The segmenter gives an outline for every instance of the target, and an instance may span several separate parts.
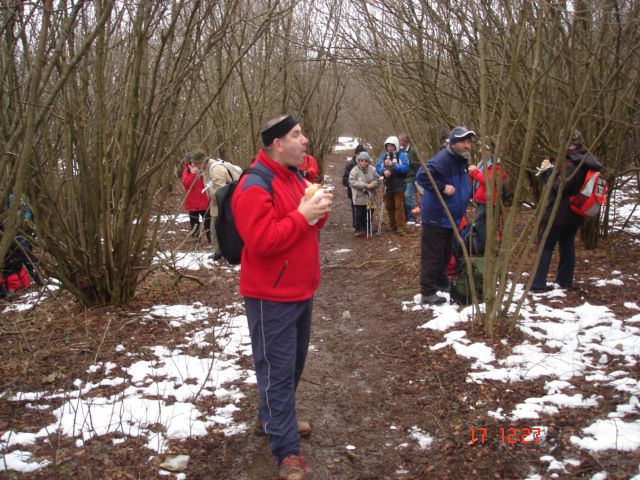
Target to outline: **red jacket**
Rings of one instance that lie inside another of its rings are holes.
[[[203,178],[201,174],[194,174],[189,171],[189,163],[186,163],[182,176],[182,182],[184,186],[186,195],[184,203],[184,210],[188,212],[197,211],[206,211],[209,207],[209,198],[206,192],[203,192],[204,186]],[[196,183],[191,187],[194,182]]]
[[[478,184],[472,199],[477,203],[482,203],[486,204],[487,199],[486,198],[486,180],[487,176],[490,181],[493,179],[493,164],[488,166],[487,175],[485,176],[484,172],[479,169],[475,169],[471,174],[472,177]],[[496,180],[494,184],[493,201],[493,205],[495,205],[497,197],[498,184]],[[502,185],[505,185],[506,179],[506,174],[504,170],[502,172]],[[496,172],[500,172],[500,165],[498,164],[496,168]]]
[[[287,168],[275,162],[261,149],[251,167],[260,169],[272,178],[270,191],[264,180],[256,175],[244,175],[234,193],[232,204],[237,230],[244,241],[241,261],[240,292],[245,297],[284,302],[309,300],[314,294],[320,281],[320,266],[318,232],[326,222],[326,216],[312,227],[297,209],[307,184],[295,168]]]
[[[318,163],[314,157],[310,155],[305,155],[303,164],[299,168],[302,172],[305,179],[312,183],[319,183],[319,176],[320,176]]]

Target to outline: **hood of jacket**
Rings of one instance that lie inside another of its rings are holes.
[[[393,144],[395,147],[395,151],[398,152],[399,152],[399,141],[397,136],[390,136],[384,141],[385,150],[386,152],[386,145],[389,144]]]

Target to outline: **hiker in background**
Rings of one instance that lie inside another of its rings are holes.
[[[206,192],[209,199],[209,215],[210,221],[215,227],[218,214],[218,208],[216,200],[216,192],[225,185],[240,178],[242,172],[242,168],[224,160],[211,158],[207,160],[203,173],[203,179],[205,183]],[[214,227],[210,234],[210,243],[214,253],[209,258],[216,261],[222,258],[218,238]]]
[[[404,206],[406,221],[416,223],[416,217],[413,211],[416,205],[415,201],[416,191],[416,174],[421,165],[416,149],[412,144],[409,135],[405,133],[401,133],[398,137],[401,152],[403,151],[407,154],[409,163],[409,170],[405,179]]]
[[[559,206],[544,246],[531,288],[531,292],[538,293],[548,291],[553,288],[546,283],[546,278],[550,267],[551,259],[557,243],[559,247],[559,261],[554,282],[562,288],[572,288],[574,280],[575,258],[575,239],[579,228],[583,222],[583,217],[573,212],[570,206],[569,198],[577,194],[583,183],[588,170],[600,171],[603,167],[583,146],[584,141],[581,133],[576,130],[571,135],[566,153],[566,162],[563,170],[559,172],[552,188],[540,228],[538,242],[542,240],[542,235],[549,221],[554,202],[557,196],[560,183],[564,183]],[[547,161],[541,166],[544,182],[548,181],[552,172],[551,164]],[[579,168],[578,172],[574,173]]]
[[[493,183],[493,200],[492,205],[496,205],[498,189],[502,192],[506,187],[506,172],[502,169],[501,171],[500,159],[494,156],[495,144],[493,141],[489,141],[483,148],[483,156],[486,161],[487,167],[486,175],[483,170],[484,165],[482,160],[475,166],[473,165],[469,166],[469,171],[474,181],[474,188],[473,199],[477,205],[477,210],[473,227],[477,234],[472,250],[474,254],[483,255],[485,249],[487,234],[487,187],[487,180]],[[499,186],[498,177],[493,173],[501,174],[502,179]]]
[[[353,203],[356,210],[356,220],[355,237],[372,236],[372,223],[374,212],[374,207],[376,200],[376,190],[380,184],[380,180],[375,169],[370,163],[370,158],[367,152],[360,152],[357,158],[358,163],[357,167],[352,169],[349,176],[349,184],[352,190]]]
[[[404,194],[406,186],[405,179],[409,170],[409,162],[407,154],[400,150],[398,137],[390,136],[385,140],[384,147],[384,151],[380,156],[376,168],[377,173],[384,177],[384,196],[385,208],[388,214],[391,230],[399,234],[404,234],[405,223],[404,200]]]
[[[299,168],[303,176],[308,182],[313,183],[320,183],[320,173],[318,164],[315,158],[311,155],[305,154],[303,163]]]
[[[259,170],[272,179],[270,184],[260,176],[249,173],[243,176],[234,192],[232,204],[237,230],[244,242],[242,253],[240,276],[240,292],[244,297],[249,326],[254,364],[260,397],[259,414],[255,427],[256,433],[265,432],[268,436],[272,453],[279,462],[279,479],[303,479],[307,470],[300,449],[300,435],[311,432],[310,423],[298,421],[296,411],[296,392],[303,370],[308,351],[314,295],[320,280],[319,230],[325,225],[333,197],[322,188],[308,200],[306,194],[318,189],[317,185],[308,186],[298,170],[303,161],[308,142],[299,124],[292,116],[280,116],[268,121],[261,132],[263,145],[251,167]]]
[[[471,155],[472,139],[477,134],[463,126],[457,126],[450,131],[448,146],[441,150],[418,171],[416,182],[425,189],[420,211],[422,224],[421,247],[421,291],[423,304],[439,305],[445,302],[445,298],[437,295],[438,291],[449,292],[447,269],[451,257],[454,234],[453,229],[459,225],[466,211],[471,195],[471,186],[469,181],[467,163]],[[441,195],[454,221],[452,225],[436,193],[436,189]],[[435,187],[431,181],[428,172],[435,183]]]
[[[356,228],[356,213],[355,206],[353,202],[352,190],[349,184],[349,176],[351,171],[357,164],[357,157],[359,153],[367,151],[362,144],[358,144],[355,149],[355,153],[353,157],[347,161],[344,172],[342,182],[344,187],[346,187],[347,193],[351,207],[352,217],[352,226],[355,232]]]
[[[196,248],[200,247],[200,217],[202,219],[206,236],[209,244],[211,243],[209,205],[209,198],[205,192],[202,169],[206,159],[206,154],[201,150],[197,150],[189,155],[188,160],[185,165],[182,176],[182,181],[185,191],[185,198],[183,207],[188,214],[192,234],[196,242]]]

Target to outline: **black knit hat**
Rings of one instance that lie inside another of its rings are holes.
[[[365,152],[366,150],[366,149],[363,144],[358,144],[355,149],[355,155],[357,155],[361,152]]]

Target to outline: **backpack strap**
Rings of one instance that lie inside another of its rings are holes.
[[[272,184],[273,178],[261,170],[253,167],[247,169],[243,172],[242,176],[252,174],[256,175],[266,182],[268,189],[273,197],[273,193]]]

